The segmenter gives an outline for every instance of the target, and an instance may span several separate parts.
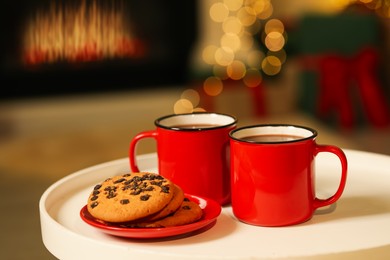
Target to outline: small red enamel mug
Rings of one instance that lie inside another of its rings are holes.
[[[327,206],[336,202],[342,194],[346,183],[347,175],[347,160],[343,151],[338,147],[331,145],[321,145],[316,143],[317,131],[306,127],[293,125],[254,125],[235,129],[230,132],[231,166],[231,202],[233,212],[237,219],[245,223],[260,226],[284,226],[302,223],[312,218],[314,212],[317,208]],[[315,158],[319,152],[327,152],[335,154],[339,158],[341,165],[341,176],[339,185],[335,193],[327,199],[320,199],[316,197],[315,186]]]
[[[158,168],[158,173],[169,179],[181,187],[185,193],[206,197],[214,200],[223,205],[230,202],[230,165],[229,132],[235,128],[237,121],[235,117],[223,114],[204,112],[199,113],[179,114],[175,114],[162,117],[155,120],[156,129],[139,133],[132,140],[130,144],[129,155],[130,165],[132,172],[138,172],[143,170],[138,168],[136,160],[136,146],[139,141],[144,138],[155,138],[157,146]]]

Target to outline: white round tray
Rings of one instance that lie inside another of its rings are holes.
[[[349,163],[347,184],[342,198],[332,207],[319,209],[310,221],[295,226],[271,228],[247,225],[236,220],[229,206],[224,207],[214,226],[207,230],[193,235],[166,239],[142,240],[124,238],[108,235],[82,221],[79,214],[81,209],[86,203],[89,194],[94,185],[107,177],[129,171],[128,158],[112,161],[84,169],[69,175],[50,186],[44,193],[39,201],[42,237],[45,246],[53,255],[62,260],[71,259],[151,259],[155,260],[174,259],[333,259],[351,259],[351,257],[373,257],[373,259],[390,259],[390,156],[351,150],[345,150]],[[316,163],[317,191],[318,195],[329,196],[334,192],[338,184],[340,167],[338,160],[334,155],[325,153],[318,156]],[[141,170],[157,172],[157,163],[156,154],[148,154],[137,157]]]

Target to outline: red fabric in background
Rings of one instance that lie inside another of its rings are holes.
[[[304,57],[302,61],[303,66],[308,69],[313,69],[319,73],[319,91],[317,112],[320,117],[326,117],[331,113],[336,113],[340,122],[340,125],[344,128],[353,128],[356,124],[356,116],[353,103],[352,93],[356,87],[359,94],[359,100],[362,105],[364,113],[370,123],[376,127],[383,127],[389,125],[390,121],[390,115],[388,106],[377,75],[378,71],[379,58],[376,49],[367,47],[363,49],[354,56],[345,56],[337,54],[327,54]]]

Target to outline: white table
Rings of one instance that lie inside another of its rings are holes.
[[[79,215],[80,210],[86,203],[89,193],[94,185],[107,177],[129,171],[127,158],[116,160],[84,169],[69,175],[50,186],[44,193],[39,201],[42,235],[43,241],[47,249],[59,259],[156,259],[160,260],[169,259],[327,259],[350,259],[354,257],[370,257],[374,259],[390,259],[390,156],[345,149],[349,164],[347,184],[343,195],[336,206],[318,210],[310,221],[295,226],[272,228],[247,225],[236,220],[229,206],[224,207],[214,226],[203,232],[177,238],[142,240],[123,238],[108,235],[82,221]],[[340,167],[337,159],[330,154],[319,154],[316,164],[318,194],[325,196],[332,194],[337,187]],[[138,157],[139,167],[144,170],[157,171],[156,154],[146,154]]]

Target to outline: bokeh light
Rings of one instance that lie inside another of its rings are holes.
[[[285,40],[283,36],[280,32],[274,31],[272,31],[266,35],[264,42],[267,48],[272,51],[276,51],[275,52],[280,50],[284,47],[285,43]]]
[[[225,21],[229,14],[229,10],[225,4],[221,3],[216,3],[211,6],[209,11],[210,17],[213,21],[217,22],[221,22]]]
[[[265,74],[272,76],[277,74],[280,72],[282,63],[281,62],[276,56],[268,56],[262,60],[262,69]]]
[[[208,64],[212,64],[211,65],[216,63],[215,58],[215,54],[218,48],[218,47],[214,45],[210,45],[206,47],[205,47],[202,53],[202,57],[204,61]]]
[[[242,25],[240,21],[237,17],[231,16],[230,16],[225,20],[224,21],[222,25],[222,28],[225,33],[229,33],[238,34],[243,30]]]
[[[243,4],[243,0],[225,0],[223,1],[224,3],[230,11],[236,11],[241,8],[241,7]]]
[[[201,107],[197,107],[193,109],[193,112],[205,112],[207,111],[203,108]]]
[[[256,87],[260,85],[262,81],[262,76],[259,70],[255,69],[248,69],[244,78],[243,79],[244,84],[249,87]]]
[[[181,95],[181,99],[185,99],[190,101],[192,103],[192,107],[197,107],[199,104],[200,100],[200,96],[198,92],[196,90],[192,89],[187,89],[183,91]]]
[[[215,53],[215,59],[216,63],[223,66],[227,66],[233,62],[235,56],[233,50],[227,47],[221,47],[223,48],[218,48]]]
[[[248,87],[258,87],[262,82],[263,78],[263,74],[273,76],[279,73],[286,60],[285,44],[287,39],[285,29],[282,21],[271,17],[273,13],[273,7],[270,0],[222,0],[211,5],[209,12],[211,20],[221,24],[221,30],[222,34],[219,40],[219,46],[209,45],[204,48],[202,55],[204,62],[211,65],[212,75],[204,80],[203,85],[203,92],[210,96],[217,96],[221,94],[224,89],[224,81],[229,79],[237,81],[240,80]],[[188,97],[182,95],[182,98],[189,99]],[[193,102],[194,107],[198,106]]]
[[[203,88],[205,93],[210,96],[216,96],[220,94],[222,92],[223,88],[223,84],[221,80],[217,77],[211,76],[206,79],[203,84]]]
[[[221,45],[222,47],[226,47],[230,49],[234,52],[238,51],[239,50],[241,46],[241,42],[240,38],[237,34],[227,33],[228,34],[224,34],[221,38]]]
[[[247,26],[247,27],[253,25],[256,21],[257,19],[256,14],[254,9],[250,7],[243,7],[238,11],[237,16],[242,25]]]
[[[242,79],[245,75],[246,71],[246,65],[242,62],[238,60],[234,60],[228,67],[227,65],[227,74],[230,78],[234,80],[238,80]]]
[[[177,114],[185,113],[189,113],[193,112],[193,107],[192,102],[187,99],[180,99],[176,101],[174,105],[174,113]]]
[[[284,26],[282,22],[280,20],[276,19],[271,19],[267,21],[264,27],[264,30],[266,34],[273,32],[279,32],[281,34],[285,33],[284,32]]]
[[[270,4],[269,1],[258,0],[247,0],[246,3],[246,5],[252,7],[256,14],[256,15],[261,13],[265,11],[263,10],[266,10],[266,6]]]
[[[271,3],[268,1],[255,1],[258,2],[264,2],[263,11],[257,13],[257,17],[260,19],[265,20],[272,16],[273,11],[273,7]]]

